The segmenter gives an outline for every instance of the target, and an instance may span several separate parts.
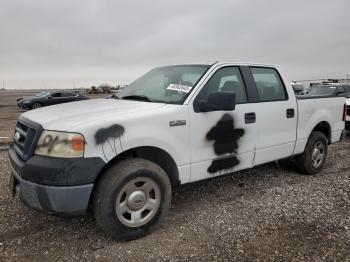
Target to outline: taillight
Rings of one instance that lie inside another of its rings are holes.
[[[347,112],[347,104],[344,104],[343,118],[343,121],[346,122]]]

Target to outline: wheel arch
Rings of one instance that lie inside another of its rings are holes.
[[[311,136],[311,133],[317,131],[322,133],[326,136],[328,140],[328,144],[332,143],[331,142],[331,128],[330,124],[326,121],[321,121],[323,122],[319,122],[312,130],[310,134]]]
[[[170,154],[164,150],[160,148],[152,146],[141,146],[139,147],[131,148],[119,154],[108,162],[102,169],[99,173],[95,181],[95,185],[102,176],[105,171],[113,165],[122,160],[130,158],[140,158],[148,160],[158,165],[163,168],[166,173],[169,177],[172,186],[174,187],[182,183],[179,178],[179,172],[176,163]]]

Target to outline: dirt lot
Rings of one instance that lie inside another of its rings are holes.
[[[237,173],[233,175],[183,186],[175,190],[171,210],[156,232],[146,237],[132,242],[120,243],[112,241],[96,226],[91,215],[75,218],[63,218],[45,215],[27,208],[16,198],[9,197],[7,151],[0,151],[0,261],[18,260],[31,261],[60,260],[68,261],[75,260],[151,261],[156,260],[242,260],[246,261],[259,260],[305,260],[350,261],[350,142],[342,142],[330,147],[329,157],[324,171],[316,176],[306,176],[274,164],[265,165],[251,170]],[[19,113],[15,104],[15,95],[0,93],[0,136],[12,135],[16,119]]]

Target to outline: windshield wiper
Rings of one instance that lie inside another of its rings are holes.
[[[127,96],[121,97],[121,99],[133,100],[137,100],[151,102],[150,98],[146,97],[148,96],[138,95],[131,95]]]

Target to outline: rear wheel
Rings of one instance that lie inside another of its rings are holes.
[[[307,142],[304,152],[300,155],[296,156],[295,160],[298,168],[303,172],[307,174],[312,175],[319,173],[322,169],[325,163],[327,157],[328,151],[328,140],[326,136],[320,132],[316,131],[312,132]]]
[[[152,162],[142,159],[128,159],[120,162],[108,169],[99,182],[98,182],[93,201],[94,215],[97,222],[101,228],[115,239],[120,240],[132,240],[143,236],[153,231],[159,224],[160,219],[165,215],[170,205],[171,199],[171,186],[169,178],[162,168]]]
[[[43,106],[39,103],[37,102],[32,105],[32,109],[42,108],[41,107]]]

